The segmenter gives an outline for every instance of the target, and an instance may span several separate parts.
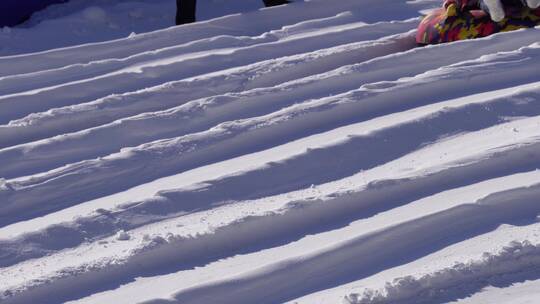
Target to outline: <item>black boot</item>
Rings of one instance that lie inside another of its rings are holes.
[[[263,0],[264,3],[266,7],[277,6],[277,5],[281,5],[286,4],[291,2],[288,0]]]
[[[177,0],[176,26],[177,25],[191,23],[196,21],[196,0]]]

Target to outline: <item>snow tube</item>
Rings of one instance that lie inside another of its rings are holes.
[[[0,0],[0,27],[7,26],[14,26],[21,23],[25,21],[34,13],[47,7],[48,6],[53,4],[66,2],[69,0]]]
[[[473,10],[462,12],[457,12],[456,6],[452,4],[445,9],[443,8],[433,11],[424,18],[418,27],[416,38],[416,42],[421,45],[436,44],[450,42],[460,40],[478,38],[488,36],[495,33],[515,30],[523,28],[528,28],[540,25],[540,9],[532,9],[522,6],[514,6],[506,7],[506,18],[499,22],[492,21],[488,14],[480,10]]]

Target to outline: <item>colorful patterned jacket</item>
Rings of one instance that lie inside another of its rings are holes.
[[[484,12],[478,11],[483,5],[482,0],[444,0],[444,9],[440,10],[436,10],[426,16],[419,25],[416,36],[416,42],[420,45],[434,44],[484,37],[498,32],[515,30],[522,28],[528,28],[540,25],[540,8],[534,9],[529,9],[525,8],[521,0],[502,0],[502,3],[505,8],[505,12],[509,17],[499,22],[492,21],[488,15]],[[465,15],[466,11],[471,11]]]
[[[451,4],[455,4],[459,11],[464,11],[476,9],[484,9],[484,11],[486,7],[482,0],[444,0],[444,8],[448,8]],[[515,7],[516,6],[526,6],[526,0],[501,0],[503,5],[506,7],[511,6]]]

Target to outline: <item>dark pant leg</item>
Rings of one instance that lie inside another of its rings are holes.
[[[290,1],[288,0],[263,0],[264,3],[266,7],[275,6],[290,3]]]
[[[177,4],[176,23],[178,25],[195,22],[196,20],[196,0],[176,0]]]

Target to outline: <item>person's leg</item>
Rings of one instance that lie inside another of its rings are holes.
[[[266,7],[277,6],[277,5],[281,5],[286,4],[291,2],[288,0],[263,0],[264,3]]]
[[[176,23],[178,25],[195,22],[196,20],[196,0],[176,0],[177,4]]]

